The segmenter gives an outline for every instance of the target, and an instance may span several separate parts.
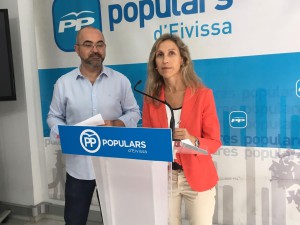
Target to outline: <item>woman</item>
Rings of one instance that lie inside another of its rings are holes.
[[[174,113],[176,128],[173,134],[173,138],[179,140],[189,139],[195,146],[207,150],[209,154],[205,155],[187,154],[177,153],[175,161],[172,166],[172,187],[171,210],[170,221],[172,225],[181,225],[181,201],[184,200],[188,213],[190,225],[212,225],[212,221],[215,204],[215,186],[218,180],[218,176],[211,155],[216,152],[221,145],[220,136],[220,129],[212,90],[205,87],[194,71],[193,65],[188,48],[177,35],[164,34],[155,42],[150,53],[148,65],[148,76],[146,86],[146,93],[167,102],[172,108]],[[165,128],[169,127],[168,121],[170,120],[170,109],[163,104],[146,97],[144,102],[142,123],[143,121],[143,127]]]

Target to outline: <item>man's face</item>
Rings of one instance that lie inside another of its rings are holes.
[[[97,68],[102,67],[102,64],[105,58],[106,52],[106,46],[104,38],[102,34],[99,30],[91,28],[86,28],[81,31],[81,32],[78,37],[78,42],[75,46],[75,49],[79,57],[81,58],[82,64],[93,68]]]

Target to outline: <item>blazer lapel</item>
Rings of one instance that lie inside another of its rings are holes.
[[[164,105],[166,104],[160,103],[159,107],[156,111],[157,113],[157,117],[159,121],[160,125],[160,127],[167,128],[168,128],[168,121],[166,111],[166,107],[168,106]],[[160,98],[162,101],[166,101],[165,100],[164,88],[162,88],[160,96]]]
[[[185,125],[189,120],[193,118],[191,115],[194,111],[195,104],[197,100],[198,95],[197,92],[198,90],[194,93],[193,94],[191,88],[187,88],[185,94],[183,102],[182,110],[180,120],[180,127],[185,127]]]

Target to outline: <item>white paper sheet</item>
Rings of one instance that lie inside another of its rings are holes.
[[[201,154],[208,155],[208,152],[204,149],[199,148],[193,145],[191,141],[189,139],[185,139],[180,141],[179,145],[175,146],[174,145],[174,149],[176,153],[191,154]]]
[[[98,114],[85,120],[81,122],[76,124],[76,126],[96,126],[105,124],[105,123],[101,115],[102,114]]]

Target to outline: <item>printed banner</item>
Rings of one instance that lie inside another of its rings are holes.
[[[151,48],[156,38],[166,32],[179,35],[189,47],[196,72],[206,85],[213,90],[220,122],[223,145],[214,157],[220,178],[217,188],[217,201],[214,224],[281,225],[294,225],[300,221],[300,109],[300,31],[300,1],[294,0],[261,1],[257,0],[180,0],[134,0],[130,1],[118,0],[113,1],[93,0],[49,0],[35,2],[37,48],[45,145],[49,174],[49,192],[53,199],[62,199],[63,180],[64,166],[59,143],[51,143],[46,119],[52,97],[53,85],[58,78],[80,64],[80,60],[73,48],[77,31],[84,26],[91,25],[97,27],[103,31],[107,45],[107,54],[104,64],[128,76],[133,85],[139,80],[143,81],[141,89],[145,83],[147,74],[147,62]],[[139,106],[142,107],[142,95],[135,93]]]

